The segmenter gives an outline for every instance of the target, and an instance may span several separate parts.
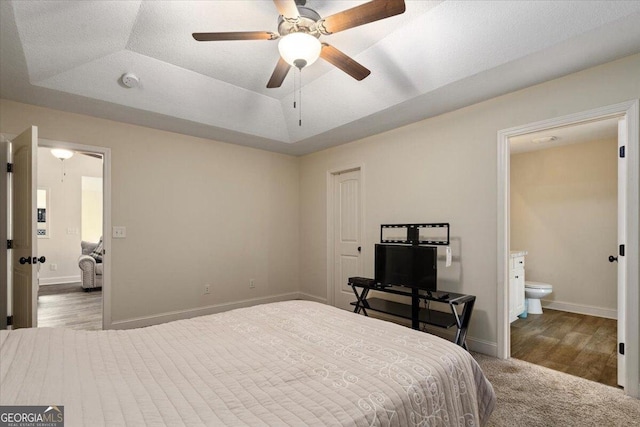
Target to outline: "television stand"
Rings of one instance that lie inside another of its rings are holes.
[[[419,289],[401,290],[392,287],[377,285],[373,279],[349,278],[349,284],[352,288],[357,300],[351,303],[354,307],[354,312],[368,316],[367,310],[383,313],[410,320],[414,329],[419,330],[422,323],[446,329],[456,326],[455,343],[468,350],[466,343],[467,331],[476,297],[472,295],[461,294],[445,291],[421,293]],[[401,303],[380,298],[367,298],[370,290],[386,293],[411,297],[411,304]],[[420,307],[420,300],[439,302],[449,304],[451,313]],[[462,306],[462,313],[458,314],[456,306]]]

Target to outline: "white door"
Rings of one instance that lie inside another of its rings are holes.
[[[625,343],[625,316],[626,294],[626,257],[618,253],[617,273],[618,289],[617,308],[618,316],[617,323],[618,343]],[[618,154],[618,244],[621,245],[625,244],[626,228],[626,176],[627,172],[626,162],[626,158],[621,158]],[[621,147],[626,147],[627,143],[626,124],[626,117],[618,121],[618,148],[620,153]],[[621,387],[625,387],[625,356],[618,351],[617,371],[618,377],[618,383]]]
[[[334,207],[334,287],[334,306],[349,310],[354,310],[350,303],[356,300],[353,290],[347,285],[349,277],[362,276],[363,272],[362,264],[361,227],[362,220],[361,203],[361,194],[360,169],[334,174],[334,191],[333,195]]]
[[[12,140],[13,186],[12,192],[13,224],[12,274],[13,280],[13,328],[25,328],[37,326],[37,262],[35,258],[37,251],[36,224],[37,148],[37,127],[33,126]]]

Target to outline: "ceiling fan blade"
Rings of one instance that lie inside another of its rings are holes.
[[[404,0],[372,0],[372,1],[332,15],[324,19],[319,26],[320,31],[324,34],[330,34],[386,18],[403,13],[406,9]]]
[[[268,83],[267,84],[267,88],[277,88],[281,86],[291,66],[281,57],[280,57],[272,75]]]
[[[320,57],[351,76],[357,80],[363,80],[372,72],[336,48],[323,42]]]
[[[295,0],[273,0],[276,7],[279,13],[284,17],[290,19],[296,19],[300,17],[299,12],[296,5]]]
[[[218,41],[241,40],[271,40],[276,39],[279,37],[276,33],[264,31],[250,31],[246,32],[224,32],[202,33],[193,33],[192,35],[195,40],[200,41]]]

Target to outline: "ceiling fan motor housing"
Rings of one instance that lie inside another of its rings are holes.
[[[312,9],[302,6],[298,6],[299,18],[292,20],[279,16],[278,21],[278,31],[281,37],[296,32],[303,32],[319,38],[320,34],[316,24],[322,17]]]

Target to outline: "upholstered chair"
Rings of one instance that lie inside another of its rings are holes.
[[[89,291],[100,288],[102,287],[103,277],[103,265],[101,262],[97,262],[95,257],[91,255],[97,248],[99,244],[90,242],[83,241],[81,242],[82,254],[78,260],[81,271],[81,283],[82,287],[85,291]]]

